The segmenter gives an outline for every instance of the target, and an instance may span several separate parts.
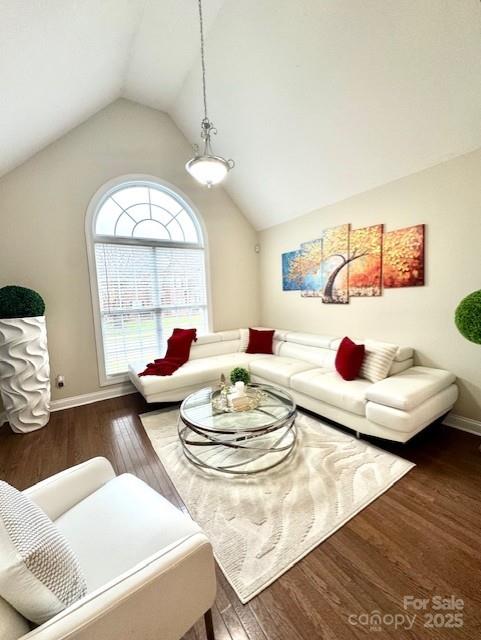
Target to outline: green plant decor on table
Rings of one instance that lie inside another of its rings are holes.
[[[250,381],[250,374],[247,369],[240,367],[236,367],[231,371],[230,376],[230,380],[233,385],[237,382],[241,381],[248,385]]]
[[[32,317],[36,317],[43,316],[45,311],[45,304],[41,296],[33,290],[18,286],[11,286],[0,287],[0,319],[6,319]]]
[[[465,338],[474,343],[481,344],[481,290],[470,294],[461,301],[456,310],[455,315],[455,323],[459,331]]]

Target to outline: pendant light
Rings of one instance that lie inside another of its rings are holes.
[[[203,94],[204,116],[201,123],[201,138],[203,142],[203,149],[201,153],[198,145],[193,145],[195,156],[186,163],[185,167],[188,173],[201,184],[209,188],[216,184],[220,183],[235,164],[233,160],[227,160],[220,156],[215,155],[212,150],[211,141],[211,136],[217,134],[217,130],[209,119],[207,115],[206,80],[205,66],[204,43],[203,20],[201,0],[198,0],[200,27],[201,60],[202,68],[202,78]]]

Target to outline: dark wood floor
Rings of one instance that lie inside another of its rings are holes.
[[[218,575],[218,596],[213,615],[217,640],[338,640],[373,637],[369,627],[349,624],[349,617],[378,611],[382,614],[404,614],[403,597],[410,595],[421,598],[456,596],[464,601],[463,626],[457,629],[424,627],[424,619],[419,613],[413,629],[395,629],[387,623],[374,637],[424,639],[481,638],[481,453],[477,450],[481,440],[475,436],[437,425],[427,430],[407,445],[381,445],[417,463],[416,468],[247,605],[241,604],[219,570]],[[111,460],[117,472],[131,471],[178,505],[182,506],[174,488],[154,452],[138,418],[138,414],[156,407],[147,407],[139,395],[131,395],[120,398],[54,413],[47,428],[28,435],[14,435],[6,425],[0,429],[0,477],[22,489],[61,470],[97,455],[103,455]],[[200,623],[186,635],[186,640],[205,640],[203,627]]]

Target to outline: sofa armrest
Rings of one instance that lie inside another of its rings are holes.
[[[115,477],[115,473],[111,464],[106,458],[97,457],[65,470],[38,483],[27,489],[23,493],[36,503],[53,521],[61,515]]]
[[[454,383],[456,379],[455,375],[445,370],[419,366],[415,366],[385,379],[370,386],[366,393],[366,400],[404,411],[408,411],[418,406],[428,399],[434,396]]]
[[[21,640],[130,640],[135,637],[144,640],[178,640],[214,603],[216,592],[215,564],[211,545],[205,535],[199,532],[181,540],[158,553],[106,585],[90,594],[36,629],[23,636]]]

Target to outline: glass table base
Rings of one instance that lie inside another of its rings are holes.
[[[242,431],[242,427],[237,431],[222,432],[205,429],[191,424],[183,417],[179,417],[178,429],[179,437],[185,457],[193,464],[199,467],[224,473],[242,475],[249,475],[262,472],[276,467],[288,458],[295,448],[297,437],[294,414],[281,425],[277,424],[258,431]]]

